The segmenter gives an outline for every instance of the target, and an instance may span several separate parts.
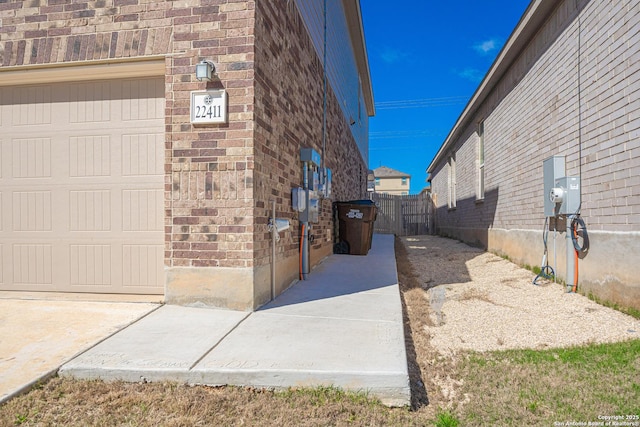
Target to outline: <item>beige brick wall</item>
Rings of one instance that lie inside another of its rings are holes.
[[[594,250],[581,263],[583,287],[628,304],[640,306],[640,272],[636,263],[612,264],[609,260],[615,255],[631,261],[627,247],[614,254],[598,253],[597,244],[618,238],[628,242],[627,233],[640,233],[640,60],[640,6],[632,0],[614,2],[562,1],[530,43],[526,46],[455,142],[458,205],[456,210],[447,210],[447,174],[446,159],[433,171],[432,179],[433,192],[437,194],[437,225],[443,233],[461,238],[510,255],[517,253],[516,260],[536,266],[542,253],[538,250],[524,250],[529,242],[515,243],[505,236],[512,230],[530,230],[530,239],[541,239],[539,233],[544,223],[542,162],[552,155],[566,155],[566,174],[578,176],[582,172],[582,215],[593,235]],[[486,198],[483,202],[476,202],[477,180],[477,124],[484,120],[485,137]]]

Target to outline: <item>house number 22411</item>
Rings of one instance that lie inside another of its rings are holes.
[[[190,107],[191,123],[196,125],[201,124],[206,124],[227,123],[227,95],[225,90],[209,90],[207,91],[195,91],[191,93],[191,103]]]
[[[208,118],[210,119],[217,118],[221,118],[221,105],[208,105],[201,106],[197,105],[196,108],[196,116],[195,114],[196,119],[204,119]]]

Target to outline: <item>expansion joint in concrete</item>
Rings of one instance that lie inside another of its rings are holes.
[[[188,369],[190,371],[196,366],[214,350],[222,341],[234,331],[247,319],[251,316],[252,312],[248,312],[238,323],[225,334],[217,341],[215,342],[213,346],[192,364]]]

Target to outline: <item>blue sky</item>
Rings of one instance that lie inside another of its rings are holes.
[[[377,114],[370,119],[369,166],[374,169],[382,165],[411,174],[411,194],[418,193],[426,184],[426,169],[470,98],[528,6],[529,0],[442,1],[428,0],[360,0]]]

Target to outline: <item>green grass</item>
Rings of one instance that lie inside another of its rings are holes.
[[[436,415],[436,419],[434,423],[435,427],[457,427],[460,425],[460,421],[450,412],[448,411],[439,410]]]
[[[464,360],[461,376],[465,381],[462,391],[470,396],[470,401],[459,407],[456,415],[464,425],[547,425],[555,421],[597,421],[600,414],[640,415],[640,339],[614,344],[603,344],[541,351],[527,350],[516,350],[483,354],[471,353]]]
[[[503,259],[510,262],[513,262],[509,256],[505,254],[494,253]]]
[[[20,425],[24,423],[28,420],[28,415],[18,414],[15,417],[14,425]]]
[[[628,307],[620,306],[619,304],[610,302],[602,299],[593,294],[594,293],[589,292],[586,296],[591,300],[599,304],[613,309],[622,312],[635,318],[640,320],[640,310],[632,307]]]

